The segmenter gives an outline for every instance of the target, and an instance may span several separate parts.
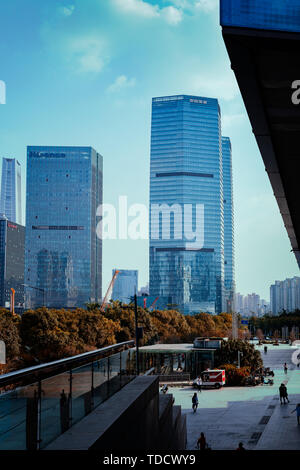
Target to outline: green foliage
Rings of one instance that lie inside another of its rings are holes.
[[[295,326],[300,327],[300,310],[296,310],[290,313],[284,312],[279,315],[274,316],[268,314],[262,317],[251,317],[249,321],[249,327],[254,331],[261,329],[265,334],[272,335],[277,331],[281,332],[281,327],[287,327],[291,330]]]
[[[256,370],[264,365],[263,364],[259,350],[256,350],[254,345],[244,341],[240,340],[230,340],[226,341],[222,341],[222,348],[217,352],[216,357],[216,364],[227,364],[236,365],[238,360],[238,350],[243,354],[240,359],[240,363],[241,367],[248,367],[252,370]]]

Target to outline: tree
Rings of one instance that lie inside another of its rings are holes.
[[[238,352],[239,350],[242,354],[240,363],[241,367],[250,367],[251,370],[256,370],[262,367],[263,364],[260,353],[253,344],[240,340],[230,340],[226,341],[222,341],[222,345],[220,350],[216,354],[216,364],[229,364],[236,365],[238,360]]]
[[[20,316],[13,316],[8,310],[4,309],[0,309],[0,340],[4,341],[6,348],[6,356],[8,360],[14,359],[19,356],[20,350],[20,334],[19,336]]]

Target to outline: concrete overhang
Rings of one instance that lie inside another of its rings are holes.
[[[299,8],[299,30],[295,32],[272,29],[265,29],[250,16],[245,13],[245,9],[241,11],[241,23],[230,25],[228,18],[229,4],[233,5],[233,0],[221,0],[221,19],[222,33],[231,62],[231,66],[235,74],[245,105],[265,166],[281,214],[291,243],[292,248],[300,268],[300,213],[299,208],[300,164],[300,105],[293,104],[292,96],[295,91],[291,85],[300,78],[300,4]],[[242,1],[234,1],[235,8],[241,8]],[[254,27],[248,27],[253,19]],[[243,20],[247,26],[241,25]],[[233,10],[229,13],[233,16]],[[238,13],[234,12],[237,18]]]

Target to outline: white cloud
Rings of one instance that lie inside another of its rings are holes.
[[[150,4],[146,1],[140,0],[113,0],[113,2],[116,6],[118,8],[122,11],[150,18],[159,16],[159,6]]]
[[[213,11],[218,8],[219,4],[219,0],[196,0],[195,2],[195,6],[196,8],[205,12],[209,12]]]
[[[176,25],[181,22],[183,16],[183,10],[174,6],[169,6],[161,8],[157,5],[151,4],[146,1],[142,0],[111,0],[119,10],[125,13],[128,13],[147,18],[163,18],[168,24],[172,25]]]
[[[231,71],[223,73],[217,72],[213,75],[198,74],[191,77],[189,81],[189,87],[190,93],[193,93],[199,95],[211,97],[217,97],[229,101],[234,99],[238,95],[239,91],[234,75]]]
[[[72,67],[79,73],[99,73],[102,69],[108,59],[107,55],[105,53],[103,40],[96,36],[83,36],[79,37],[74,37],[67,40],[66,47],[67,60],[72,63]]]
[[[183,17],[183,11],[172,6],[169,6],[164,8],[161,11],[161,16],[164,17],[167,22],[172,25],[176,25],[181,22]]]
[[[136,82],[135,78],[128,79],[125,75],[121,75],[116,78],[116,80],[108,87],[107,91],[110,93],[113,93],[118,92],[125,88],[130,88],[135,86]]]
[[[72,15],[75,9],[75,6],[73,5],[70,5],[66,6],[62,6],[58,8],[59,13],[63,16],[68,17]]]

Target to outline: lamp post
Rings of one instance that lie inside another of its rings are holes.
[[[136,345],[136,372],[138,376],[139,374],[139,337],[138,320],[137,301],[137,296],[135,291],[134,299],[134,303],[135,319],[135,327]]]
[[[243,353],[239,351],[238,352],[238,364],[237,368],[240,368],[240,359],[243,355]]]

